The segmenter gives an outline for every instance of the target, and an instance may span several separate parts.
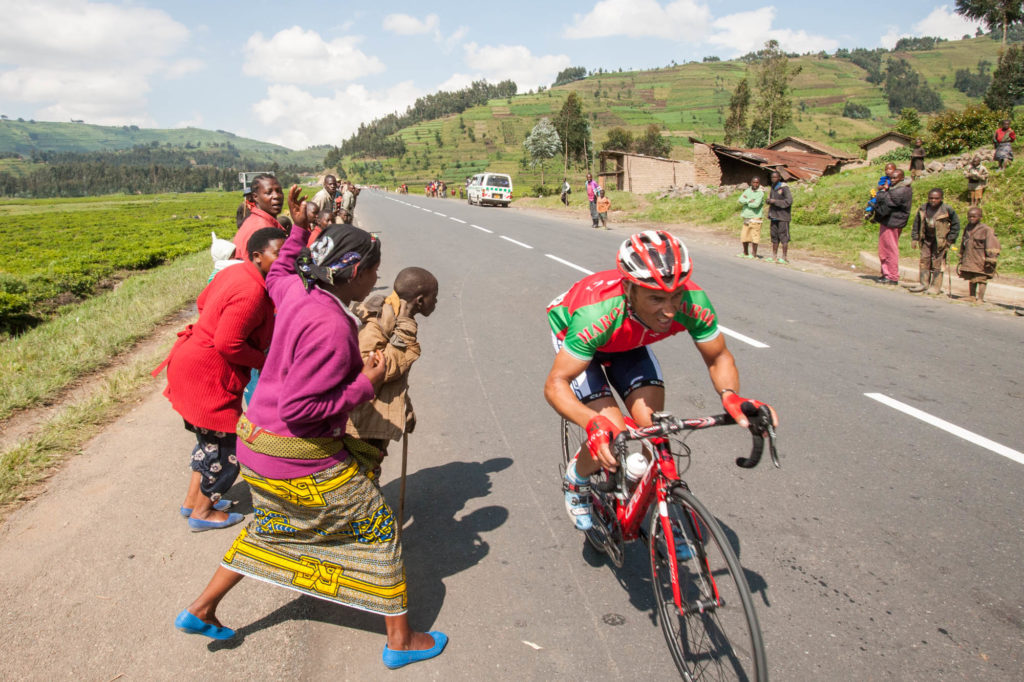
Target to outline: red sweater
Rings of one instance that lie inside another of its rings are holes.
[[[266,290],[265,280],[255,265],[247,261],[219,272],[198,297],[199,320],[179,333],[179,338],[166,360],[168,385],[164,392],[175,410],[187,421],[195,426],[233,434],[240,413],[242,393],[249,380],[250,368],[262,368],[266,357],[265,350],[269,347],[274,323],[274,308]]]
[[[253,207],[252,211],[242,224],[232,240],[236,247],[235,258],[242,260],[249,260],[246,248],[249,240],[255,232],[262,228],[275,227],[283,231],[283,227],[276,218],[258,207]]]

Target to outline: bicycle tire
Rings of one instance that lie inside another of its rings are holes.
[[[693,608],[688,614],[680,614],[674,601],[663,528],[658,512],[651,515],[649,542],[652,582],[657,614],[667,643],[682,678],[692,682],[708,680],[750,680],[756,682],[767,682],[768,676],[763,640],[750,592],[739,561],[718,522],[688,490],[679,485],[668,498],[666,508],[672,523],[686,539],[692,558],[677,561],[680,593],[684,604],[695,604],[699,599],[710,606],[715,600],[715,590],[724,603],[714,608]]]

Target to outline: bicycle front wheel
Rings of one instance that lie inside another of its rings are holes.
[[[649,538],[653,590],[660,624],[678,669],[685,680],[747,680],[766,682],[768,677],[762,637],[750,592],[739,562],[718,522],[688,490],[678,486],[670,495],[664,510],[671,527],[676,556],[669,556],[661,514],[652,513]],[[682,609],[675,604],[671,563],[676,564]]]

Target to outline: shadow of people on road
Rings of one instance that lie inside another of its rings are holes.
[[[491,475],[512,465],[511,458],[494,458],[483,462],[453,462],[408,474],[405,512],[406,522],[401,534],[409,599],[410,624],[417,630],[427,631],[435,621],[444,601],[446,589],[442,579],[473,567],[488,554],[490,547],[480,534],[495,530],[508,519],[508,509],[494,505],[481,507],[456,518],[471,500],[488,496],[491,490]],[[298,594],[293,600],[257,620],[236,629],[236,637],[226,641],[215,641],[207,644],[210,651],[236,648],[244,642],[246,636],[289,620],[310,620],[377,633],[384,633],[384,622],[381,616]],[[396,479],[387,483],[382,490],[397,519],[400,481]]]

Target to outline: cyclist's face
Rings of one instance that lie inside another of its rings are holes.
[[[647,326],[651,329],[658,332],[666,332],[670,329],[673,319],[681,308],[684,289],[681,287],[672,293],[631,285],[630,302],[637,317]]]

